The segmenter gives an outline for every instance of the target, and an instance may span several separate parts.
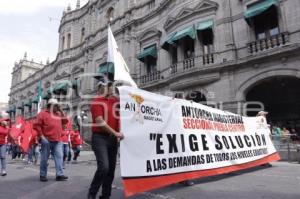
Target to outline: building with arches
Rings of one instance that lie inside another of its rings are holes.
[[[30,99],[26,93],[30,92],[35,93],[39,81],[42,81],[44,95],[56,93],[64,100],[70,102],[69,110],[79,110],[88,113],[89,109],[87,105],[91,95],[95,93],[97,80],[92,76],[106,67],[107,47],[107,25],[109,21],[121,52],[129,66],[131,75],[142,89],[167,95],[181,94],[188,99],[240,114],[254,115],[259,110],[264,108],[269,111],[269,121],[290,127],[300,128],[300,83],[300,15],[298,11],[300,7],[300,1],[296,0],[119,0],[90,0],[84,7],[77,6],[75,10],[68,9],[63,14],[59,28],[59,47],[56,59],[24,80],[16,79],[17,73],[13,73],[13,80],[10,95],[10,111],[22,106],[23,102]]]

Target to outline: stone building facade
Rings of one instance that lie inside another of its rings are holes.
[[[105,65],[107,54],[107,25],[109,20],[120,50],[128,65],[132,76],[136,81],[140,88],[166,95],[180,95],[188,99],[233,112],[252,115],[261,108],[270,111],[269,119],[272,123],[300,128],[300,83],[300,1],[296,0],[91,0],[81,8],[78,3],[76,10],[67,9],[63,14],[59,28],[59,47],[56,59],[25,79],[17,79],[18,73],[14,71],[9,104],[12,109],[18,107],[22,110],[19,104],[32,98],[28,93],[36,93],[39,82],[42,82],[43,92],[47,94],[55,90],[62,100],[70,102],[71,109],[78,110],[79,114],[89,112],[88,102],[90,95],[95,93],[96,78],[91,77],[97,72],[99,67]],[[24,112],[16,110],[18,116]],[[58,85],[66,81],[67,85]],[[30,115],[34,117],[34,111]]]

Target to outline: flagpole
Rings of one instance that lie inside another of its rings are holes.
[[[109,64],[107,60],[106,59],[107,65],[107,81],[109,78]],[[107,33],[110,34],[108,32],[110,28],[110,23],[111,19],[109,17],[108,20],[108,24]],[[108,49],[108,44],[109,40],[107,43],[107,47]],[[108,38],[108,37],[107,36],[107,38]],[[114,79],[113,78],[113,80],[114,80]]]

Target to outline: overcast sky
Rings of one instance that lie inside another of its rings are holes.
[[[32,59],[37,62],[43,61],[44,64],[49,56],[50,62],[54,60],[56,56],[58,48],[58,33],[59,21],[62,15],[63,10],[70,4],[73,11],[75,7],[77,0],[0,0],[0,77],[0,102],[8,102],[9,97],[8,96],[11,84],[11,74],[15,61],[19,61],[23,57],[25,52],[27,52],[27,59],[30,60]],[[89,0],[81,0],[81,6],[82,6]]]

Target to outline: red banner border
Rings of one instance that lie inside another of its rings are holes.
[[[155,189],[163,187],[169,185],[187,180],[223,174],[231,172],[250,168],[271,162],[281,160],[279,155],[277,152],[261,159],[242,164],[235,165],[214,169],[196,171],[166,175],[150,177],[130,178],[123,178],[123,182],[125,191],[125,196],[128,197],[135,195],[135,194]]]

